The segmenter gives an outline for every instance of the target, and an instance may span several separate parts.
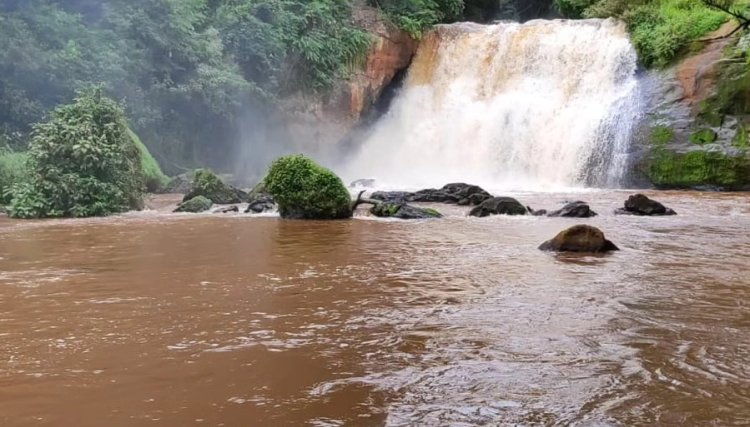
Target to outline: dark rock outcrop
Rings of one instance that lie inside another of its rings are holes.
[[[192,213],[198,213],[208,211],[213,205],[211,200],[203,196],[197,196],[181,203],[173,212]]]
[[[642,194],[636,194],[629,197],[622,208],[615,211],[616,214],[627,215],[650,216],[661,216],[676,215],[675,211],[654,200],[653,200]]]
[[[566,204],[562,209],[549,213],[548,216],[553,217],[587,218],[593,217],[599,215],[589,208],[591,207],[586,203],[581,201],[577,201]]]
[[[492,195],[480,187],[475,185],[460,183],[452,183],[446,185],[440,189],[424,189],[414,193],[397,191],[389,192],[376,192],[369,196],[373,199],[394,203],[423,202],[454,204],[465,206],[469,205],[476,206],[493,197]]]
[[[443,216],[434,209],[417,207],[405,204],[392,203],[388,202],[382,202],[374,206],[370,211],[374,215],[380,217],[385,217],[402,219],[407,220],[439,218]]]
[[[605,238],[604,232],[595,227],[584,225],[577,225],[561,232],[551,240],[543,243],[538,249],[546,251],[569,252],[598,253],[602,253],[620,250],[615,244]]]
[[[525,215],[529,213],[526,207],[525,207],[516,199],[508,197],[494,197],[486,200],[472,210],[469,215],[477,217],[486,217],[492,215]]]
[[[273,198],[270,194],[266,193],[261,193],[251,197],[247,208],[244,213],[262,213],[272,211],[277,208]]]

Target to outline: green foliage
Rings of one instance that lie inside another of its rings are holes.
[[[639,54],[641,60],[647,67],[662,67],[667,65],[688,48],[692,42],[717,29],[728,19],[728,15],[708,7],[703,2],[696,0],[555,0],[555,4],[564,15],[572,18],[589,17],[617,17],[623,19],[629,26],[632,41]]]
[[[425,30],[434,25],[443,22],[455,20],[461,17],[465,7],[464,0],[374,0],[372,3],[382,7],[395,24],[409,33],[416,38],[420,38]]]
[[[238,203],[242,202],[242,198],[238,191],[227,185],[215,174],[211,171],[207,169],[200,169],[195,171],[192,187],[192,190],[184,197],[184,201],[200,196],[206,197],[214,203],[221,204],[225,204]]]
[[[7,150],[0,150],[0,205],[4,205],[10,203],[12,196],[12,188],[24,182],[28,179],[28,173],[27,166],[28,154],[25,152],[14,152]]]
[[[213,206],[213,202],[209,199],[205,197],[201,196],[196,196],[180,204],[174,212],[197,213],[203,212],[209,210]]]
[[[737,132],[732,142],[732,145],[738,148],[742,149],[746,149],[750,148],[750,137],[748,133],[748,129],[744,125],[740,124],[738,127]]]
[[[651,143],[657,146],[662,146],[667,144],[671,142],[674,138],[674,131],[671,127],[663,125],[657,125],[652,129],[651,136]]]
[[[302,219],[339,219],[348,218],[352,215],[350,195],[340,178],[329,170],[320,166],[310,159],[302,155],[293,155],[280,158],[273,162],[265,179],[267,191],[271,194],[278,205],[281,216],[285,218]]]
[[[750,160],[745,156],[735,157],[718,152],[699,150],[693,151],[683,154],[674,153],[659,149],[655,154],[648,168],[647,173],[652,182],[659,187],[668,188],[688,188],[701,185],[712,185],[727,189],[740,189],[750,184]]]
[[[137,135],[128,127],[128,136],[138,149],[139,151],[141,161],[141,165],[144,176],[146,188],[148,192],[154,192],[163,188],[170,182],[170,178],[163,173],[158,163],[153,157],[146,146]]]
[[[709,144],[714,142],[718,139],[718,135],[714,130],[710,129],[701,129],[691,134],[689,138],[690,142],[698,145],[702,145]]]
[[[10,212],[11,216],[23,218],[103,216],[132,209],[139,209],[142,204],[143,179],[139,151],[129,136],[123,112],[118,104],[102,95],[101,88],[94,88],[79,94],[74,103],[62,106],[53,111],[50,121],[35,126],[29,153],[28,168],[29,180],[14,186]]]

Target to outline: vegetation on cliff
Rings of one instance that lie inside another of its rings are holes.
[[[352,203],[350,195],[340,178],[329,170],[319,165],[309,158],[302,155],[293,155],[280,158],[273,162],[265,179],[266,190],[272,195],[279,208],[280,215],[285,218],[298,219],[344,219],[352,216]]]
[[[10,210],[11,216],[22,218],[103,216],[141,207],[144,184],[140,153],[129,134],[122,109],[117,103],[103,96],[100,88],[93,88],[79,94],[73,103],[55,109],[50,120],[35,126],[28,156],[27,167],[28,179],[13,186]]]
[[[622,19],[628,24],[632,39],[641,60],[647,66],[661,67],[667,65],[681,53],[688,51],[692,42],[719,28],[729,17],[726,13],[711,7],[704,0],[555,0],[557,7],[567,17],[617,17]]]

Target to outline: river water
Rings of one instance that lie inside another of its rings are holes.
[[[750,210],[747,194],[652,193],[680,214],[672,218],[617,217],[610,213],[626,199],[628,192],[593,192],[575,194],[516,194],[520,200],[536,208],[554,208],[567,199],[585,199],[602,215],[590,220],[497,217],[482,219],[466,218],[463,208],[441,206],[447,219],[410,223],[359,218],[336,222],[296,222],[270,217],[167,214],[160,210],[102,219],[18,222],[0,218],[0,426],[105,426],[435,425],[747,425],[750,421]],[[623,251],[605,256],[554,255],[536,250],[538,244],[579,221],[599,226]]]

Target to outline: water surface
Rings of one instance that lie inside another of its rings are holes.
[[[406,223],[363,218],[336,222],[298,222],[241,215],[170,215],[157,211],[103,219],[19,222],[0,218],[0,424],[4,426],[369,425],[745,425],[750,423],[750,207],[747,194],[658,193],[654,195],[681,214],[663,218],[616,217],[610,213],[628,196],[628,192],[597,192],[578,194],[520,194],[518,199],[537,208],[555,208],[565,200],[585,198],[601,216],[590,220],[497,217],[471,220],[462,208],[442,208],[449,216],[443,220]],[[603,229],[623,250],[608,256],[553,255],[536,250],[538,244],[574,223],[590,223]]]

